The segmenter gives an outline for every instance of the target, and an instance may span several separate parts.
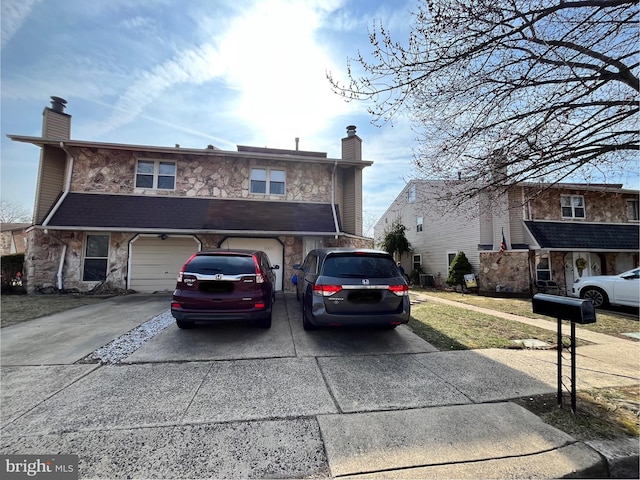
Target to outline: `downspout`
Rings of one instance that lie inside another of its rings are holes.
[[[51,219],[62,203],[70,191],[72,171],[73,171],[74,158],[66,148],[63,141],[60,142],[60,147],[67,155],[70,160],[64,190],[59,200],[45,219],[42,225],[46,227]],[[63,269],[67,248],[67,244],[62,241],[63,247],[62,252],[57,273],[57,289],[62,291],[63,287],[62,277],[63,279]],[[45,233],[47,233],[47,229],[45,229]]]
[[[332,175],[331,186],[331,205],[333,216],[336,233],[335,238],[336,240],[339,236],[340,231],[335,206],[335,174],[337,167],[337,159],[334,164]]]

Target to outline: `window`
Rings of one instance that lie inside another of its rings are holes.
[[[256,194],[260,194],[285,195],[285,170],[280,170],[259,168],[255,168],[251,170],[250,187],[250,192]]]
[[[422,232],[423,230],[423,217],[417,217],[416,224],[416,231],[418,232]]]
[[[87,234],[84,255],[83,281],[104,281],[106,278],[108,258],[109,248],[109,235],[95,235]]]
[[[408,203],[414,203],[416,200],[416,186],[417,185],[414,184],[410,185],[408,190],[407,193],[407,199]]]
[[[413,270],[415,270],[419,271],[422,266],[422,259],[421,254],[414,254],[413,257],[413,263],[412,261]]]
[[[447,252],[447,266],[449,269],[454,259],[457,254],[457,252]]]
[[[536,280],[551,280],[551,270],[549,257],[547,253],[540,253],[536,255]]]
[[[561,200],[562,218],[585,218],[585,212],[584,197],[575,195],[562,195]]]
[[[627,200],[627,210],[628,220],[632,221],[636,221],[640,220],[639,211],[639,200]]]
[[[175,187],[176,167],[175,162],[170,161],[150,160],[137,160],[135,187],[138,188],[173,190]]]

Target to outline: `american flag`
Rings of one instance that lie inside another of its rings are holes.
[[[507,249],[507,245],[506,240],[504,234],[504,229],[502,229],[502,241],[500,247],[500,253],[502,253]]]

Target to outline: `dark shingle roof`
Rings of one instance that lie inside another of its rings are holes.
[[[630,224],[616,224],[610,223],[602,224],[570,222],[524,221],[526,226],[542,249],[558,249],[575,250],[580,249],[617,251],[628,250],[636,250],[640,249],[639,232],[639,226]]]
[[[217,199],[153,196],[139,196],[69,193],[46,226],[53,227],[106,228],[130,230],[141,229],[235,231],[336,233],[331,204],[290,202]]]

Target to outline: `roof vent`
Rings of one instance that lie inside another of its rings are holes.
[[[350,137],[355,136],[356,134],[356,126],[354,125],[350,125],[346,127],[347,131],[347,136]]]
[[[51,102],[51,109],[56,112],[63,113],[66,106],[67,102],[66,100],[60,97],[54,96],[50,96]]]

